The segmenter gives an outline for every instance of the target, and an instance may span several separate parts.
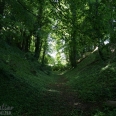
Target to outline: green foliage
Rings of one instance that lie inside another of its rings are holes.
[[[116,109],[110,110],[112,109],[108,109],[103,112],[104,111],[98,111],[92,116],[115,116],[116,114]]]
[[[2,22],[0,29],[0,34],[2,38],[12,45],[18,46],[21,50],[26,51],[26,52],[31,51],[35,52],[35,56],[38,57],[39,61],[47,61],[45,60],[40,60],[43,59],[45,55],[45,57],[49,62],[49,58],[47,56],[51,50],[49,49],[50,43],[47,41],[48,39],[49,34],[53,35],[52,37],[57,43],[56,47],[55,48],[59,55],[60,54],[64,53],[66,57],[67,62],[74,67],[76,67],[76,60],[84,53],[93,51],[95,48],[101,44],[103,45],[103,44],[105,40],[109,40],[109,42],[114,42],[115,36],[115,25],[112,19],[115,20],[115,7],[114,9],[115,3],[116,2],[110,1],[107,2],[99,0],[75,1],[70,0],[66,1],[60,0],[59,3],[55,3],[48,0],[44,1],[39,0],[39,1],[35,0],[33,3],[32,0],[13,0],[15,1],[10,0],[6,0],[5,2],[5,6],[1,8],[1,15],[0,13],[1,18],[0,22]],[[44,46],[46,46],[46,54],[42,55],[44,50]],[[59,58],[55,61],[59,60],[61,58]],[[105,50],[104,53],[105,55]]]
[[[115,99],[116,93],[116,84],[115,86],[116,78],[116,62],[115,29],[115,10],[116,2],[112,1],[92,0],[86,0],[88,1],[80,0],[77,1],[73,0],[66,0],[68,1],[61,0],[55,3],[48,0],[44,1],[40,0],[31,1],[33,0],[5,0],[5,2],[2,0],[0,3],[0,21],[0,61],[0,71],[1,75],[0,82],[1,87],[0,92],[2,94],[0,98],[0,104],[7,102],[9,104],[15,107],[13,114],[14,116],[25,115],[46,115],[46,114],[50,116],[54,115],[52,111],[48,110],[54,107],[50,105],[51,103],[51,98],[46,98],[42,104],[41,102],[44,93],[47,89],[47,85],[55,80],[52,76],[51,71],[52,69],[60,72],[68,69],[62,63],[66,64],[65,59],[67,62],[67,66],[72,66],[72,70],[65,74],[69,80],[68,84],[79,94],[79,98],[83,101],[89,101],[93,102],[98,101],[103,101],[109,99]],[[84,115],[82,111],[73,110],[70,115]],[[82,61],[77,63],[76,61],[88,52],[92,53],[87,58],[82,58]],[[101,111],[97,111],[94,116],[104,116],[107,114]],[[106,111],[109,116],[112,116],[116,114],[115,110],[111,111]],[[55,59],[49,55],[54,52],[55,49],[58,52]],[[97,47],[99,47],[100,52],[92,52]],[[104,40],[108,40],[109,44],[104,45]],[[56,65],[51,68],[48,64]],[[59,97],[58,95],[54,95],[54,99]],[[39,114],[36,112],[39,108]],[[48,46],[53,46],[52,49]],[[40,104],[36,103],[37,100]],[[70,114],[66,113],[67,116]],[[55,99],[54,102],[57,103]],[[38,107],[43,105],[43,107]],[[100,48],[100,44],[102,47]],[[23,51],[27,53],[23,53]],[[104,61],[108,61],[107,63]],[[49,40],[52,39],[53,41]]]
[[[2,104],[7,104],[8,106],[12,106],[15,108],[12,110],[12,114],[13,116],[28,115],[26,116],[33,115],[38,116],[38,114],[41,115],[46,115],[44,114],[48,113],[48,106],[46,106],[46,102],[47,102],[49,106],[49,100],[46,99],[46,100],[45,104],[43,99],[44,93],[47,89],[48,84],[55,81],[55,78],[53,78],[52,73],[49,77],[45,72],[49,71],[50,74],[50,67],[47,67],[41,70],[41,64],[34,60],[35,61],[32,61],[31,56],[32,55],[28,53],[28,59],[25,55],[25,53],[24,53],[18,49],[19,48],[9,46],[6,42],[2,41],[0,41],[1,42],[5,43],[4,44],[0,44],[0,85],[1,85],[0,90],[0,106],[4,105]],[[50,112],[49,115],[52,115],[52,112]],[[36,113],[35,111],[36,109]]]
[[[1,62],[0,69],[2,69],[12,75],[13,75],[20,80],[24,79],[22,80],[26,82],[31,84],[31,86],[38,86],[38,89],[42,87],[43,88],[42,86],[44,86],[43,83],[45,80],[43,80],[44,75],[45,77],[44,79],[46,78],[47,80],[49,79],[46,74],[42,71],[40,71],[41,65],[41,64],[37,63],[39,62],[33,60],[29,58],[26,58],[24,53],[22,52],[17,48],[11,47],[7,44],[6,45],[6,46],[1,49],[0,52],[0,60]],[[28,79],[31,80],[29,83]],[[31,54],[30,56],[32,57]],[[38,83],[39,80],[39,85]]]
[[[79,93],[80,98],[85,101],[103,101],[107,99],[114,99],[115,93],[116,71],[115,67],[116,67],[115,63],[113,64],[107,65],[104,63],[102,63],[100,59],[96,62],[96,61],[94,58],[92,61],[92,57],[95,57],[96,52],[92,55],[88,56],[88,58],[84,59],[78,66],[77,64],[77,68],[67,73],[66,76],[71,79],[70,80],[69,83],[72,88]]]
[[[64,71],[68,68],[67,67],[61,64],[58,64],[52,67],[53,72],[54,71]]]

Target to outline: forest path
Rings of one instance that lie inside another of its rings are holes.
[[[78,94],[67,85],[67,81],[68,81],[66,78],[61,75],[58,76],[60,77],[58,77],[56,82],[54,83],[52,83],[48,86],[47,90],[48,89],[44,97],[45,99],[46,97],[49,101],[50,106],[49,104],[50,109],[48,110],[52,110],[52,115],[50,116],[83,116],[81,115],[84,111],[84,116],[90,116],[90,114],[88,114],[92,111],[90,111],[93,106],[91,105],[93,104],[85,103],[81,103],[78,97]]]

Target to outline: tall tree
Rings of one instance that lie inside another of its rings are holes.
[[[42,43],[41,39],[41,35],[39,34],[41,34],[41,30],[43,25],[43,13],[45,1],[39,0],[39,4],[38,8],[39,6],[38,11],[38,15],[37,13],[38,17],[37,24],[36,23],[37,27],[37,33],[36,37],[35,50],[35,58],[38,59],[39,59],[40,54],[41,50]]]
[[[5,5],[5,1],[1,0],[0,1],[0,32],[2,28],[2,26],[3,14],[4,13]]]

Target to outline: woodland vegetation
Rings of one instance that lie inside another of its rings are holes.
[[[76,68],[78,58],[83,57],[81,56],[87,52],[92,52],[97,46],[101,53],[101,47],[105,46],[104,42],[108,42],[110,45],[110,47],[115,47],[116,37],[115,39],[116,18],[115,5],[116,5],[115,1],[111,0],[107,1],[103,0],[61,0],[57,1],[47,0],[45,1],[41,0],[37,0],[33,1],[29,0],[1,0],[0,5],[0,29],[1,41],[5,41],[9,44],[13,46],[17,46],[19,48],[23,51],[32,55],[36,60],[40,61],[42,65],[46,64],[50,64],[54,65],[53,57],[49,54],[55,52],[56,49],[57,55],[56,53],[57,64],[61,64],[62,56],[67,61],[66,64]],[[49,47],[53,45],[53,48]],[[60,54],[64,53],[63,56]],[[113,52],[113,48],[112,49]],[[102,58],[102,54],[101,55]]]
[[[14,116],[84,116],[116,116],[116,44],[116,0],[0,0],[0,86],[0,106],[6,104],[15,107],[11,114]],[[60,98],[61,102],[57,102]],[[0,109],[0,116],[2,113]]]

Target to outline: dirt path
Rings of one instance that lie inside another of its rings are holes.
[[[48,87],[47,91],[45,92],[44,99],[44,103],[46,99],[46,101],[45,105],[46,105],[47,110],[51,113],[46,116],[91,116],[91,112],[92,110],[97,108],[99,107],[99,103],[95,104],[97,103],[82,103],[78,97],[78,93],[72,89],[67,85],[67,81],[68,81],[64,76],[60,75],[59,76],[59,77],[56,82],[57,83],[51,83]],[[41,116],[43,116],[42,114]]]
[[[83,116],[90,116],[89,112],[90,112],[92,107],[91,104],[87,104],[80,102],[79,97],[78,99],[78,95],[75,91],[71,90],[71,88],[65,83],[68,81],[65,77],[61,76],[60,76],[56,82],[57,83],[53,83],[49,85],[48,90],[46,96],[43,97],[49,98],[50,106],[51,107],[50,110],[52,109],[52,113],[53,112],[51,116],[82,116],[82,114],[84,111],[84,115]]]

